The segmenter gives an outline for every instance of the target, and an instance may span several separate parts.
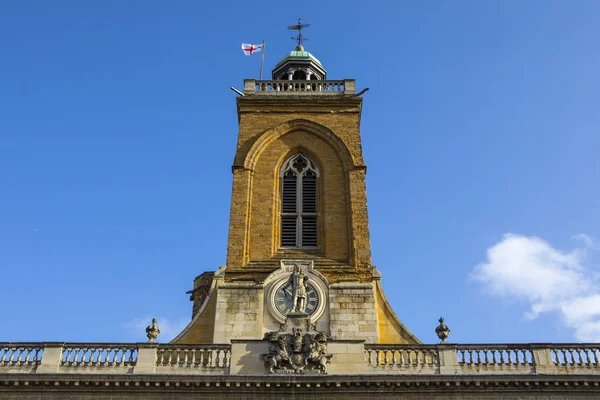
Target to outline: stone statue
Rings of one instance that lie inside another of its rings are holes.
[[[149,340],[148,341],[149,343],[153,343],[160,333],[160,329],[156,323],[157,322],[156,318],[152,318],[152,323],[151,325],[146,327],[146,333]]]
[[[284,288],[291,287],[292,291],[292,308],[293,312],[305,313],[307,293],[308,283],[308,278],[301,267],[295,264],[294,269],[287,282]]]

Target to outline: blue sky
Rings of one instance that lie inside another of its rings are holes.
[[[364,97],[362,129],[367,178],[373,262],[381,270],[388,299],[403,322],[425,343],[434,342],[438,316],[444,315],[454,342],[534,342],[600,340],[600,292],[598,284],[600,104],[600,3],[596,1],[411,1],[245,2],[155,1],[3,1],[0,14],[0,254],[2,322],[0,341],[144,341],[143,327],[156,315],[167,340],[190,318],[191,305],[186,294],[195,276],[224,264],[231,188],[231,170],[237,132],[235,99],[228,87],[242,88],[244,78],[258,78],[260,57],[244,57],[239,44],[266,41],[265,75],[294,45],[286,28],[302,16],[310,24],[306,48],[324,63],[330,79],[357,78],[357,87],[371,89]]]

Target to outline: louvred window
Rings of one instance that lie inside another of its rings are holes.
[[[319,173],[314,163],[304,155],[299,153],[287,160],[284,164],[281,171],[282,188],[281,229],[281,247],[317,247],[317,222],[318,218],[317,209],[317,180]]]

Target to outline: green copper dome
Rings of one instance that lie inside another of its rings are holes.
[[[293,80],[302,80],[306,79],[315,80],[322,80],[326,79],[326,71],[319,60],[301,46],[297,46],[295,50],[292,51],[280,60],[272,71],[273,79],[278,80],[288,80],[291,75]]]

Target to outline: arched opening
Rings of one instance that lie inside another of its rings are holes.
[[[306,72],[301,70],[298,70],[293,73],[292,80],[306,80]]]
[[[319,172],[315,163],[302,153],[297,153],[283,163],[280,174],[281,180],[281,209],[280,213],[281,223],[281,247],[294,248],[316,248],[318,244],[317,230],[318,223],[317,184]]]

